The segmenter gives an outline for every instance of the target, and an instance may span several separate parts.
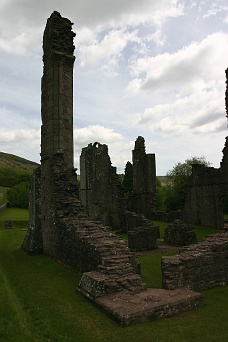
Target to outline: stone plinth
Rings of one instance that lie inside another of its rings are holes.
[[[192,309],[203,304],[203,299],[200,293],[195,292],[184,289],[180,289],[175,291],[170,291],[162,289],[148,289],[146,290],[134,295],[127,293],[122,293],[109,296],[100,297],[96,298],[95,303],[99,305],[103,309],[120,325],[124,327],[135,324],[149,322],[161,318],[170,317]]]

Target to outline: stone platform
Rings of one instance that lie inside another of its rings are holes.
[[[121,326],[126,327],[130,325],[152,321],[161,318],[170,317],[175,315],[192,309],[199,306],[203,303],[203,298],[201,294],[196,292],[185,289],[172,290],[158,289],[151,288],[134,295],[122,292],[116,294],[94,298],[95,303],[100,306],[103,310]]]

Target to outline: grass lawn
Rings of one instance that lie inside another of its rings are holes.
[[[29,222],[24,221],[23,211],[19,220],[17,211],[17,219],[13,220],[13,230],[4,230],[2,222],[4,217],[0,213],[0,341],[19,342],[118,342],[150,342],[154,341],[165,342],[207,342],[214,341],[219,342],[228,340],[227,318],[228,312],[228,286],[208,290],[203,292],[205,301],[203,306],[175,317],[163,319],[148,323],[122,328],[116,324],[96,306],[76,291],[76,288],[81,275],[72,271],[43,255],[37,256],[28,256],[20,247],[26,232],[21,229]],[[153,254],[139,257],[142,267],[142,278],[147,281],[149,286],[161,287],[160,261],[161,255]],[[11,221],[13,213],[11,210]]]
[[[28,209],[12,208],[7,208],[6,210],[1,213],[0,214],[0,221],[8,220],[15,221],[26,221],[28,222],[29,217],[29,213]]]
[[[201,226],[193,225],[192,224],[192,228],[196,230],[197,242],[199,242],[206,238],[208,235],[213,234],[219,233],[225,231],[223,230],[214,229],[210,228]],[[168,222],[156,221],[152,220],[153,224],[160,227],[160,233],[161,237],[164,237],[164,232],[165,228],[170,224]]]

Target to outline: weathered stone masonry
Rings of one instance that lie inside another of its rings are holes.
[[[172,290],[179,288],[185,288],[197,291],[223,285],[228,284],[228,233],[220,233],[222,234],[211,235],[201,243],[191,245],[182,249],[179,255],[176,256],[162,257],[162,277],[163,287],[167,289]]]
[[[76,35],[71,31],[72,24],[68,19],[62,18],[58,12],[54,12],[48,20],[45,30],[43,47],[44,51],[44,75],[42,79],[42,105],[41,172],[40,178],[37,170],[32,189],[38,189],[36,185],[40,183],[40,190],[35,193],[30,204],[31,225],[22,246],[29,254],[37,253],[37,241],[33,241],[39,236],[40,222],[42,233],[42,249],[44,253],[81,272],[95,271],[95,273],[84,274],[83,279],[90,279],[91,286],[84,287],[86,283],[82,280],[79,287],[82,292],[91,297],[112,293],[124,289],[133,292],[139,292],[145,287],[139,275],[135,273],[136,263],[133,256],[123,241],[100,224],[95,223],[88,218],[84,208],[78,198],[76,176],[73,166],[73,128],[72,87],[74,55],[73,37]],[[100,280],[97,279],[102,279],[102,287]]]
[[[108,146],[104,144],[94,143],[95,144],[90,144],[82,150],[80,158],[80,198],[86,209],[87,214],[92,218],[99,221],[103,224],[111,227],[115,230],[124,230],[125,224],[125,218],[126,204],[124,198],[124,193],[122,185],[116,172],[116,168],[111,165],[111,161],[108,152]]]
[[[185,207],[183,211],[183,218],[186,223],[208,226],[214,228],[222,229],[224,224],[223,211],[223,202],[225,197],[228,197],[228,137],[226,137],[225,145],[223,149],[223,156],[222,161],[220,164],[220,168],[207,167],[200,165],[193,165],[193,170],[192,174],[189,178],[185,202]],[[226,86],[225,101],[226,115],[228,118],[228,90],[227,86],[228,74],[228,69],[225,71],[226,75]]]
[[[196,235],[196,231],[189,225],[186,225],[183,221],[179,220],[175,220],[172,224],[170,224],[165,228],[164,233],[164,242],[167,244],[175,246],[186,246],[192,244],[197,243]]]
[[[55,11],[54,14],[48,19],[43,38],[43,59],[44,65],[43,70],[42,85],[41,114],[42,118],[41,137],[41,199],[42,203],[41,210],[41,216],[44,252],[56,258],[56,253],[59,243],[59,233],[56,234],[55,205],[55,185],[53,177],[53,159],[56,154],[60,154],[63,160],[62,166],[66,171],[73,170],[73,71],[73,67],[75,58],[73,54],[74,50],[73,39],[75,35],[71,30],[72,24],[70,20],[63,18]]]
[[[139,136],[135,142],[135,147],[132,152],[133,166],[133,193],[132,200],[129,206],[129,210],[139,214],[143,214],[147,219],[153,219],[153,214],[156,210],[156,171],[155,154],[146,154],[145,149],[145,141],[143,137]]]

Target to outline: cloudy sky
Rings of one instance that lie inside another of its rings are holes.
[[[156,153],[157,175],[164,175],[177,163],[193,156],[204,156],[214,167],[218,167],[222,157],[222,151],[227,133],[227,125],[224,100],[225,86],[225,70],[228,66],[228,0],[81,0],[0,0],[0,147],[0,151],[11,153],[36,162],[40,162],[40,81],[42,74],[42,38],[47,19],[55,9],[74,23],[76,60],[74,70],[74,126],[75,166],[78,167],[81,148],[95,141],[108,144],[112,164],[117,167],[118,173],[123,172],[126,162],[131,160],[135,139],[140,135],[146,139],[146,153]]]

